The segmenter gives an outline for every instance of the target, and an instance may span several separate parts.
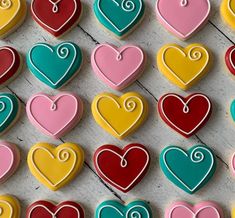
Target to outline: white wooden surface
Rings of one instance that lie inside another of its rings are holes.
[[[227,48],[235,42],[235,34],[222,22],[219,10],[221,0],[212,0],[212,14],[209,23],[194,37],[186,42],[182,42],[170,34],[157,22],[155,14],[155,0],[145,0],[147,7],[146,17],[138,29],[123,41],[116,40],[97,23],[92,10],[93,0],[83,1],[84,13],[79,26],[75,28],[61,39],[75,42],[83,49],[85,56],[85,62],[78,76],[62,90],[77,92],[85,101],[85,114],[79,125],[62,140],[71,141],[82,145],[86,153],[86,163],[81,173],[74,181],[64,188],[56,192],[50,191],[38,182],[29,172],[26,161],[27,152],[34,143],[42,141],[60,144],[61,140],[55,141],[36,130],[29,122],[24,111],[15,126],[2,138],[18,144],[21,150],[22,158],[20,167],[16,174],[6,183],[0,186],[0,194],[8,193],[17,196],[21,202],[23,211],[22,217],[25,217],[26,206],[36,200],[47,199],[57,202],[64,200],[74,200],[79,202],[85,207],[86,217],[93,217],[96,206],[101,201],[107,199],[118,199],[126,202],[138,198],[144,199],[151,204],[155,218],[163,217],[164,209],[175,200],[184,200],[194,203],[204,200],[215,200],[222,205],[226,213],[226,217],[230,217],[231,205],[235,199],[235,179],[231,176],[228,166],[232,153],[235,152],[235,125],[231,122],[228,107],[231,101],[235,96],[235,83],[224,66],[224,54]],[[99,93],[105,91],[115,92],[102,83],[93,73],[90,64],[90,54],[97,43],[107,42],[119,45],[130,43],[137,44],[144,48],[148,55],[149,64],[143,76],[135,83],[124,91],[137,91],[146,97],[150,105],[149,119],[135,134],[123,141],[115,139],[98,126],[93,119],[90,110],[90,105],[94,96]],[[122,193],[103,183],[95,173],[92,161],[92,156],[96,148],[103,144],[108,143],[123,146],[130,142],[138,142],[144,144],[149,148],[152,158],[150,170],[140,184],[127,194]],[[188,149],[191,145],[205,143],[213,149],[217,155],[218,164],[216,176],[203,188],[198,192],[191,196],[178,189],[167,180],[160,170],[158,162],[158,155],[164,147],[171,144],[181,146]],[[168,82],[156,69],[155,56],[159,48],[166,43],[173,42],[183,45],[195,42],[203,43],[213,51],[215,61],[213,69],[201,82],[186,93],[181,91],[176,87]],[[162,95],[168,92],[174,92],[184,95],[199,91],[205,93],[212,99],[214,108],[213,115],[205,127],[195,136],[187,140],[171,130],[157,117],[156,108],[157,99]],[[15,33],[4,40],[0,41],[0,45],[11,45],[18,49],[24,56],[33,44],[39,42],[45,42],[56,45],[59,41],[52,37],[34,22],[29,13],[25,22]],[[14,93],[21,100],[24,108],[27,100],[32,94],[42,91],[53,95],[57,92],[44,85],[29,73],[25,65],[23,71],[17,79],[2,90]]]

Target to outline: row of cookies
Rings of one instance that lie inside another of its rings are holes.
[[[211,5],[210,0],[191,1],[187,0],[173,0],[170,5],[168,0],[157,0],[156,7],[156,13],[159,21],[166,29],[174,34],[181,39],[185,40],[190,37],[207,23],[211,10]],[[109,1],[105,0],[96,0],[93,7],[94,13],[97,19],[106,29],[110,31],[119,38],[123,38],[130,32],[143,20],[146,9],[145,2],[142,0],[125,0],[121,1],[113,0]],[[80,0],[54,1],[50,1],[32,0],[30,9],[33,19],[41,26],[50,33],[56,37],[62,36],[64,34],[70,29],[78,24],[82,14],[83,8],[82,4]],[[0,6],[1,23],[0,24],[0,38],[4,37],[18,27],[23,21],[25,17],[27,8],[25,0],[4,0]],[[230,0],[223,0],[221,6],[221,13],[225,21],[233,28],[235,28],[235,2]]]
[[[60,203],[56,205],[52,202],[44,200],[40,200],[33,203],[27,207],[26,214],[26,218],[63,218],[67,217],[74,218],[85,218],[85,212],[81,204],[73,201],[65,201]],[[111,217],[115,218],[122,217],[133,217],[150,218],[154,217],[155,213],[147,202],[142,200],[138,200],[132,201],[126,205],[114,200],[106,200],[98,205],[95,211],[94,218],[104,218]],[[223,210],[217,203],[210,201],[201,202],[193,206],[187,202],[179,201],[170,205],[165,211],[165,218],[174,218],[193,217],[202,218],[206,217],[213,218],[224,218],[225,216]],[[20,218],[20,204],[18,200],[14,197],[9,195],[0,196],[0,204],[2,211],[1,210],[3,217]],[[231,214],[232,218],[235,218],[235,211],[233,208]]]

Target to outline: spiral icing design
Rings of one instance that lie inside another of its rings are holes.
[[[6,9],[10,8],[12,4],[11,0],[0,0],[0,8],[2,9]]]
[[[57,50],[57,52],[58,56],[62,59],[66,59],[69,55],[70,51],[68,47],[66,47],[66,44],[63,44],[59,46]]]
[[[150,217],[150,215],[148,211],[145,207],[140,205],[137,205],[133,207],[129,209],[129,210],[126,215],[127,218],[137,218]]]
[[[58,160],[61,162],[65,162],[69,160],[71,154],[69,153],[71,152],[70,149],[66,148],[64,148],[60,150],[58,154]]]
[[[197,163],[199,163],[203,161],[205,157],[205,155],[202,149],[199,147],[200,148],[195,148],[192,152],[190,156],[190,157],[192,161],[192,162]]]
[[[4,111],[6,107],[5,103],[2,101],[0,101],[0,112]]]
[[[130,12],[135,10],[135,6],[136,7],[134,2],[132,1],[134,0],[123,0],[121,4],[121,8],[125,11]]]
[[[200,60],[203,54],[202,51],[199,51],[203,48],[199,47],[194,47],[192,48],[191,48],[188,54],[190,59],[190,60],[195,61],[196,61]]]
[[[135,110],[137,105],[136,100],[139,98],[134,97],[130,97],[126,99],[125,99],[124,103],[124,107],[127,112],[131,112]]]

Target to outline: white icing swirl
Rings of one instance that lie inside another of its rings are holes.
[[[66,59],[69,55],[69,51],[70,53],[69,48],[65,47],[65,45],[62,45],[58,47],[57,52],[58,56],[62,59]]]
[[[0,9],[6,9],[10,8],[12,4],[11,0],[0,0]]]
[[[192,162],[197,163],[199,163],[203,161],[205,156],[204,155],[202,151],[199,151],[200,148],[195,148],[197,149],[194,149],[190,156],[190,160],[191,158]]]
[[[129,12],[134,11],[136,6],[135,7],[135,2],[134,4],[133,0],[123,0],[121,4],[121,7],[124,11]]]
[[[0,112],[4,111],[6,107],[5,103],[2,101],[0,101]]]
[[[186,7],[188,4],[188,0],[181,0],[180,4],[182,7]]]
[[[197,61],[201,59],[202,55],[203,55],[201,51],[195,49],[199,49],[201,47],[193,47],[195,48],[191,48],[188,55],[189,55],[190,60],[195,61]]]
[[[125,99],[124,103],[124,107],[127,112],[131,112],[135,110],[137,105],[138,104],[134,101],[135,97],[131,97],[133,96],[130,97],[126,99]]]
[[[62,149],[61,149],[58,154],[58,158],[60,162],[66,162],[70,157],[70,153],[68,149],[66,148]]]

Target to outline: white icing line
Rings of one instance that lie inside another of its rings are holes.
[[[162,62],[166,68],[170,71],[170,73],[180,81],[183,85],[187,85],[189,84],[199,76],[204,70],[208,64],[209,62],[209,55],[208,51],[204,48],[200,46],[196,46],[191,48],[188,52],[187,54],[182,50],[179,48],[175,46],[168,46],[167,49],[166,47],[162,53]],[[193,50],[194,49],[200,48],[201,49],[205,52],[206,56],[206,62],[198,73],[192,78],[189,81],[185,82],[173,71],[171,69],[167,64],[165,58],[165,53],[166,53],[169,48],[170,50],[170,48],[178,50],[186,59],[188,56],[191,61],[198,61],[200,60],[202,55],[203,55],[202,52],[198,51],[194,51],[196,52],[200,55],[199,59],[191,57],[191,53]]]
[[[227,4],[229,11],[233,14],[231,15],[235,16],[235,12],[232,10],[231,6],[232,0],[229,0],[227,1],[228,5]]]
[[[165,150],[163,154],[163,158],[164,164],[168,170],[175,178],[176,179],[186,188],[191,192],[192,192],[198,188],[204,181],[210,173],[214,165],[214,157],[210,150],[206,149],[205,147],[199,146],[198,146],[191,151],[190,155],[190,160],[196,163],[203,161],[204,157],[204,154],[202,152],[198,151],[196,152],[200,152],[202,155],[203,159],[198,161],[193,161],[193,156],[192,156],[196,150],[201,149],[207,151],[210,156],[212,161],[210,166],[207,172],[203,177],[198,183],[195,187],[191,188],[182,180],[171,170],[167,163],[166,156],[169,151],[173,150],[177,150],[184,154],[187,157],[189,157],[189,155],[182,149],[175,147],[171,147]]]
[[[126,133],[133,127],[134,127],[139,120],[143,114],[144,106],[142,101],[139,97],[135,96],[129,96],[128,99],[127,97],[123,103],[124,108],[127,112],[131,112],[136,109],[136,102],[132,101],[130,101],[134,103],[134,108],[130,110],[126,107],[126,102],[128,103],[127,101],[132,98],[135,99],[136,99],[140,102],[141,108],[141,112],[140,114],[132,125],[128,128],[122,132],[118,132],[103,116],[100,112],[98,105],[100,100],[103,98],[107,98],[113,101],[116,105],[118,109],[121,109],[122,107],[113,97],[106,95],[104,96],[100,96],[96,101],[96,109],[98,113],[101,118],[118,136],[122,136]]]
[[[235,68],[235,66],[232,59],[232,55],[235,50],[235,48],[233,48],[229,54],[229,61],[230,63],[233,68],[234,70]]]
[[[143,148],[138,146],[134,146],[125,151],[124,155],[121,155],[114,151],[110,149],[107,149],[107,148],[100,151],[99,152],[96,156],[95,163],[96,161],[96,165],[98,168],[100,173],[111,183],[123,190],[126,190],[130,188],[139,178],[146,169],[149,163],[150,158],[148,152]],[[99,157],[101,154],[102,153],[106,151],[113,153],[118,156],[121,160],[120,164],[121,164],[122,167],[122,161],[124,161],[125,160],[126,166],[123,167],[126,167],[128,163],[126,162],[125,157],[129,152],[130,151],[134,149],[138,149],[143,151],[146,155],[146,162],[143,168],[140,172],[128,186],[124,187],[119,185],[106,176],[102,171],[99,165]]]
[[[0,100],[2,98],[7,98],[10,102],[10,104],[11,108],[9,113],[6,117],[2,123],[0,123],[0,127],[2,127],[11,115],[13,111],[13,103],[11,99],[7,96],[0,96]],[[0,109],[0,113],[2,110],[5,110],[6,106],[4,102],[0,101],[0,104],[4,105],[2,106],[4,107]]]
[[[165,119],[175,128],[186,135],[190,135],[192,133],[198,128],[200,127],[202,123],[206,120],[211,110],[211,103],[210,101],[205,95],[199,94],[194,95],[190,97],[187,101],[188,102],[184,102],[182,98],[175,94],[168,94],[162,99],[160,104],[161,112],[162,112]],[[171,97],[175,97],[181,101],[185,109],[185,105],[187,106],[192,99],[199,96],[200,97],[206,98],[205,99],[208,103],[208,108],[207,112],[203,118],[196,127],[191,130],[192,131],[187,132],[183,130],[174,124],[167,116],[164,111],[164,102],[166,98]]]
[[[14,158],[15,156],[13,151],[7,146],[1,144],[0,147],[6,148],[8,151],[9,149],[9,151],[11,155],[11,162],[7,170],[1,175],[0,174],[0,179],[3,179],[11,170],[14,163]]]
[[[4,200],[0,200],[0,203],[5,204],[9,207],[10,210],[10,215],[9,218],[13,218],[13,213],[14,213],[14,210],[11,204],[8,202]],[[0,216],[3,215],[3,214],[0,214]],[[1,210],[3,209],[0,207]],[[4,211],[3,211],[4,214]],[[2,211],[1,212],[2,212]]]

